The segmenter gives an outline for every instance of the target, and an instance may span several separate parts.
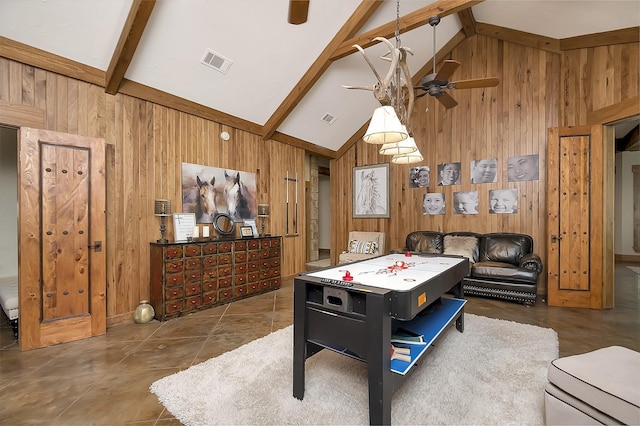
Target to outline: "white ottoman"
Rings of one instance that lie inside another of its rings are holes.
[[[545,391],[545,419],[547,424],[575,425],[580,424],[621,424],[636,425],[640,424],[640,353],[620,346],[612,346],[583,354],[560,358],[552,361],[548,371],[548,381]]]

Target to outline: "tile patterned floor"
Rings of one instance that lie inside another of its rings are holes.
[[[230,350],[292,324],[293,298],[293,280],[285,280],[281,289],[162,323],[155,321],[145,324],[128,324],[109,327],[107,335],[32,351],[20,352],[6,323],[0,324],[0,425],[173,425],[179,423],[148,390],[151,382]],[[489,299],[470,298],[465,310],[470,313],[553,328],[559,333],[560,353],[564,356],[616,344],[640,351],[638,299],[638,275],[622,265],[616,268],[616,309],[600,311],[549,307],[541,301],[532,307]]]

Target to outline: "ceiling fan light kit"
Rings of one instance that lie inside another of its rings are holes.
[[[388,105],[379,107],[375,109],[373,115],[363,139],[365,142],[373,144],[383,144],[399,142],[409,137],[406,127],[402,125],[393,107]]]

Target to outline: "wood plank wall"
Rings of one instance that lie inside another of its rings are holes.
[[[258,135],[229,127],[126,95],[109,95],[100,87],[9,60],[0,57],[0,100],[20,108],[28,106],[44,110],[45,129],[88,136],[104,138],[108,144],[107,154],[107,316],[109,324],[130,320],[132,312],[140,301],[149,297],[149,242],[160,238],[160,220],[153,215],[153,199],[166,198],[171,199],[176,213],[182,211],[180,179],[182,162],[186,162],[256,173],[258,202],[271,204],[271,217],[266,220],[266,232],[282,236],[285,231],[285,174],[304,176],[305,150],[270,140],[264,141]],[[283,276],[292,276],[305,268],[305,223],[302,219],[299,223],[299,236],[283,238]],[[223,142],[219,136],[222,130],[231,134],[231,141]],[[170,219],[167,226],[168,239],[173,239],[173,226]],[[299,217],[305,218],[304,205],[300,205]]]
[[[559,54],[478,35],[466,40],[451,52],[448,59],[455,59],[463,63],[453,76],[454,80],[496,76],[502,81],[496,88],[451,91],[459,106],[446,111],[433,97],[425,96],[417,101],[413,123],[415,140],[425,159],[423,163],[431,168],[430,188],[408,188],[409,165],[391,165],[391,217],[387,219],[352,219],[352,167],[387,162],[391,159],[376,152],[379,146],[358,142],[340,158],[331,161],[331,190],[340,200],[332,206],[332,262],[346,246],[349,230],[382,231],[387,233],[387,248],[401,248],[408,233],[415,230],[439,230],[445,232],[467,230],[483,233],[494,232],[517,232],[531,235],[534,240],[534,249],[545,261],[547,240],[546,229],[546,145],[547,129],[551,127],[585,124],[587,113],[638,95],[639,44],[635,43],[573,50]],[[507,182],[507,157],[527,154],[539,154],[539,181]],[[488,190],[499,188],[517,188],[519,192],[519,210],[517,214],[488,214]],[[498,182],[490,184],[470,184],[470,163],[473,159],[498,158]],[[479,213],[475,215],[455,215],[452,208],[453,192],[478,190],[479,194]],[[454,161],[462,164],[461,185],[438,187],[437,164]],[[447,204],[445,215],[425,216],[422,212],[423,195],[428,192],[444,192]],[[546,294],[546,277],[544,273],[539,284],[539,293]]]

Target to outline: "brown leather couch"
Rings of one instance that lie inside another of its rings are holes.
[[[470,262],[470,271],[468,276],[463,279],[463,289],[465,294],[498,298],[528,304],[535,304],[537,291],[537,279],[543,268],[541,258],[533,252],[533,240],[529,235],[514,233],[496,233],[480,234],[472,232],[456,232],[444,233],[436,231],[414,231],[407,235],[406,240],[405,251],[458,255],[466,256]]]

